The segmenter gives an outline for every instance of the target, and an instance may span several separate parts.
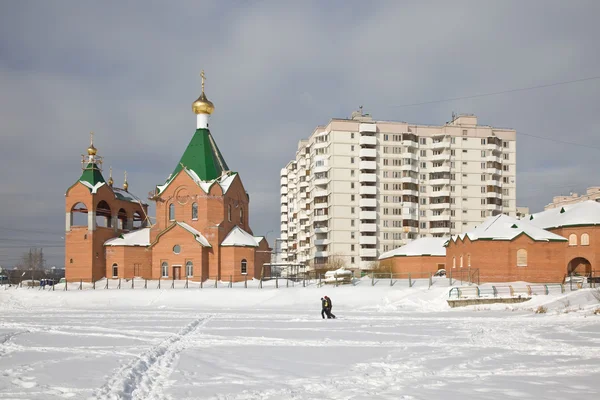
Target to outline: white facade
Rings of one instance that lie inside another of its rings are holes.
[[[326,127],[318,127],[309,138],[300,142],[295,158],[281,170],[281,233],[283,261],[308,263],[312,267],[341,257],[349,269],[370,269],[381,254],[419,237],[443,237],[473,229],[488,217],[502,213],[516,217],[516,131],[478,125],[476,116],[462,115],[441,126],[415,125],[402,122],[374,121],[370,116],[355,112],[350,120],[333,119]]]

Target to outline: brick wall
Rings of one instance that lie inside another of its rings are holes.
[[[420,278],[429,277],[431,273],[435,273],[440,268],[445,268],[446,258],[445,256],[415,256],[405,257],[395,256],[380,261],[380,265],[386,272],[390,271],[395,274],[404,274],[411,273],[411,278]]]

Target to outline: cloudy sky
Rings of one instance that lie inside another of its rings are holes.
[[[480,123],[518,130],[518,203],[538,212],[554,195],[585,191],[586,186],[599,185],[600,149],[600,78],[531,90],[448,101],[442,100],[591,78],[600,76],[599,26],[600,1],[547,1],[300,1],[32,1],[24,0],[0,2],[0,265],[12,265],[29,246],[44,246],[49,264],[63,265],[64,192],[80,175],[80,155],[88,145],[90,130],[96,131],[95,143],[105,160],[105,176],[111,164],[118,186],[126,169],[131,191],[143,198],[173,170],[196,127],[190,105],[200,93],[199,70],[204,69],[207,75],[206,92],[217,108],[211,119],[211,130],[231,169],[239,171],[251,198],[251,224],[255,233],[275,239],[279,226],[279,171],[293,156],[299,139],[307,137],[317,125],[325,124],[332,118],[347,117],[360,105],[377,119],[439,125],[449,120],[452,112],[477,114]]]

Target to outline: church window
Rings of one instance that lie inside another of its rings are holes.
[[[230,223],[232,219],[231,218],[231,205],[228,205],[228,220]]]
[[[241,262],[241,273],[243,274],[247,274],[247,263],[246,259],[242,259]]]
[[[163,262],[161,265],[161,275],[163,278],[168,277],[168,264],[167,262]]]
[[[192,277],[193,275],[193,262],[191,261],[187,261],[186,264],[186,276],[188,277]]]
[[[517,266],[519,267],[523,267],[527,266],[527,250],[525,249],[519,249],[517,252]]]
[[[112,274],[113,278],[117,278],[118,276],[118,266],[115,262],[112,266]]]
[[[198,207],[197,203],[193,203],[192,206],[192,218],[193,220],[197,220],[198,218]]]
[[[577,244],[577,235],[575,234],[570,234],[569,237],[569,246],[576,246]]]
[[[453,264],[452,268],[456,268],[456,258],[457,257],[453,256]]]
[[[174,205],[173,203],[169,205],[169,219],[170,221],[174,221],[175,219],[175,203]]]
[[[467,256],[467,266],[470,267],[471,265],[471,256],[469,253]]]
[[[588,246],[589,244],[589,234],[585,233],[584,232],[581,236],[581,245],[584,246]]]
[[[173,249],[173,253],[175,254],[179,254],[181,252],[181,248],[180,245],[174,245]]]
[[[463,266],[463,255],[461,255],[460,258],[460,268],[464,267]]]

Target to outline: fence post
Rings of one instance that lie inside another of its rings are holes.
[[[450,271],[449,280],[449,286],[452,286],[452,271]]]
[[[230,275],[230,279],[229,286],[231,289],[233,286],[232,275]]]
[[[259,285],[259,289],[260,287],[262,290],[263,277],[261,274]]]
[[[244,287],[247,288],[247,275],[248,274],[244,275],[245,280],[244,281]]]
[[[393,274],[394,273],[390,272],[390,286],[393,286]]]
[[[119,278],[118,285],[118,289],[122,288],[121,287],[121,278]]]
[[[185,287],[187,290],[189,282],[189,277],[187,276],[187,272],[186,275],[186,280]]]
[[[162,288],[161,287],[161,277],[159,277],[158,284],[158,289]]]
[[[408,274],[409,288],[412,287],[412,282],[411,275],[410,271]]]
[[[108,289],[109,284],[109,280],[107,277],[106,282],[105,289]]]
[[[278,288],[278,278],[276,275],[276,288]]]
[[[433,273],[430,272],[429,281],[429,289],[432,285],[432,279]]]
[[[56,290],[55,289],[55,282],[53,281],[52,287],[52,291]]]
[[[213,287],[217,288],[218,286],[218,275],[216,275],[215,278],[215,286]]]
[[[303,287],[306,287],[306,275],[304,275],[303,280]]]
[[[171,283],[171,288],[174,289],[175,278],[175,274],[173,274],[172,285]]]
[[[131,289],[134,289],[134,278],[132,278],[132,284]]]
[[[286,287],[289,288],[289,274],[286,280]]]
[[[65,279],[65,289],[63,290],[67,291],[68,289],[68,282],[66,278]]]
[[[374,272],[372,272],[372,286],[374,286]]]
[[[79,290],[82,290],[82,279],[80,279],[80,283]]]
[[[95,290],[95,285],[96,287],[95,282],[95,281],[93,281],[93,290]]]
[[[320,288],[321,285],[321,275],[319,272],[319,283],[318,284]]]
[[[147,289],[147,277],[145,280],[144,289]]]

